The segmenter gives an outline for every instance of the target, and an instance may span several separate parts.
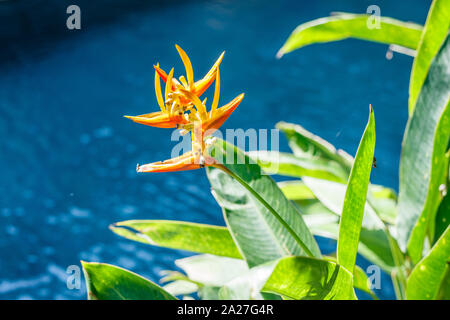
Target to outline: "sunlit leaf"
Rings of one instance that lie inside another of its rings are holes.
[[[408,279],[407,284],[407,298],[412,300],[435,299],[440,291],[442,280],[446,280],[444,276],[446,275],[448,262],[450,264],[450,228],[449,226],[441,237],[432,248],[428,254],[415,266]]]
[[[421,88],[424,82],[433,59],[438,52],[449,31],[450,23],[450,2],[447,0],[434,0],[431,5],[421,38],[417,49],[417,53],[412,66],[409,93],[409,111],[411,115]]]
[[[413,49],[417,48],[420,38],[422,30],[422,26],[413,23],[409,23],[386,17],[379,17],[379,29],[375,26],[368,27],[373,19],[370,15],[362,14],[357,14],[344,13],[333,16],[316,19],[300,25],[294,30],[277,54],[277,58],[294,50],[311,44],[342,40],[349,38],[354,38],[378,42],[388,44],[394,44]]]
[[[364,209],[364,214],[361,228],[360,241],[358,248],[358,252],[370,261],[378,265],[387,272],[390,272],[394,266],[394,262],[384,224],[367,202]],[[329,181],[305,177],[303,181],[320,201],[325,206],[334,213],[340,216],[342,213],[347,186],[346,185]],[[338,223],[330,223],[321,225],[311,225],[312,231],[315,234],[330,238],[337,239],[338,231]],[[304,220],[309,223],[309,218]]]
[[[354,268],[359,241],[369,183],[375,144],[375,123],[373,109],[370,108],[369,120],[363,135],[356,155],[347,186],[339,227],[339,234],[337,246],[337,261],[341,266],[350,271]]]
[[[264,291],[275,293],[290,299],[307,300],[327,300],[332,299],[336,300],[345,299],[356,299],[352,285],[352,274],[344,268],[331,261],[302,257],[287,257],[280,260],[262,289]]]
[[[200,253],[205,253],[234,258],[242,258],[227,228],[217,226],[187,222],[179,221],[157,220],[130,220],[117,223],[110,226],[110,229],[117,234],[132,240],[154,245],[176,249],[180,249]]]
[[[300,158],[288,153],[283,153],[275,151],[256,151],[252,152],[249,152],[249,156],[258,163],[258,165],[264,169],[267,174],[276,174],[295,177],[307,176],[330,180],[331,181],[345,182],[347,174],[340,165],[333,161],[319,158]]]
[[[176,260],[175,264],[184,271],[189,279],[195,282],[210,286],[219,287],[241,274],[247,271],[248,267],[244,260],[222,257],[211,255],[196,255],[190,257]]]
[[[116,266],[102,263],[94,263],[82,262],[82,265],[86,281],[86,285],[88,293],[88,298],[92,300],[172,300],[176,299],[172,295],[156,284],[134,273]]]

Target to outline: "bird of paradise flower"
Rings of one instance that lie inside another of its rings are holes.
[[[192,150],[180,156],[171,159],[137,166],[137,172],[159,172],[178,171],[198,169],[207,166],[212,166],[217,164],[216,160],[208,155],[205,142],[226,120],[242,101],[244,94],[239,95],[231,101],[218,109],[220,90],[220,72],[219,67],[225,52],[222,53],[208,73],[200,80],[194,82],[194,75],[192,65],[188,56],[183,49],[175,45],[186,70],[186,79],[183,75],[176,80],[173,67],[168,74],[156,64],[155,69],[155,91],[160,111],[136,116],[124,116],[137,123],[160,128],[176,128],[182,130],[184,135],[190,131],[192,138]],[[206,107],[206,98],[201,102],[200,97],[215,80],[214,98],[209,113]],[[163,97],[161,89],[161,78],[165,84],[165,92]]]

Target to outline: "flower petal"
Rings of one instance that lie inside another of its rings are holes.
[[[203,79],[197,81],[194,85],[194,89],[193,93],[198,96],[201,96],[207,89],[212,83],[215,79],[216,70],[217,70],[220,64],[221,63],[225,53],[225,51],[224,50],[213,66],[209,71],[204,77]]]
[[[140,166],[137,166],[137,172],[160,172],[181,171],[198,169],[202,167],[200,163],[196,163],[195,158],[191,151],[178,157],[163,161],[156,162]]]
[[[213,117],[215,113],[219,102],[220,90],[220,71],[221,70],[217,69],[216,74],[216,78],[214,96],[212,106],[211,105],[210,118],[212,118]]]
[[[193,71],[192,65],[189,58],[183,49],[177,45],[175,45],[178,52],[181,58],[186,70],[186,74],[188,82],[190,88],[192,88],[194,84],[194,80]]]
[[[223,106],[216,110],[213,117],[207,121],[203,122],[202,127],[203,132],[207,135],[211,134],[219,128],[227,119],[240,103],[244,97],[244,94],[241,94],[227,104]]]
[[[162,112],[165,112],[166,110],[165,106],[164,101],[161,90],[160,77],[157,71],[155,69],[155,75],[154,79],[155,85],[155,91],[157,99],[158,105],[159,105]],[[159,66],[158,63],[157,66]]]
[[[138,123],[154,127],[165,128],[173,128],[177,126],[177,121],[174,121],[176,120],[170,118],[167,114],[159,111],[160,112],[155,112],[147,114],[145,114],[137,116],[124,116],[129,119],[130,119],[135,122]]]

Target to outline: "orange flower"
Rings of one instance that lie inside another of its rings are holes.
[[[179,104],[178,96],[173,94],[172,90],[173,68],[167,77],[167,82],[165,90],[165,100],[162,95],[159,75],[155,70],[155,91],[159,107],[160,107],[161,111],[135,116],[124,116],[138,123],[155,127],[166,128],[175,128],[181,124],[185,124],[189,122],[185,115],[185,112],[193,107],[188,105],[183,106]]]
[[[194,77],[192,65],[188,56],[180,46],[175,45],[184,65],[186,71],[187,83],[184,76],[181,76],[177,82],[177,79],[172,79],[172,90],[175,91],[178,89],[182,89],[187,90],[198,97],[199,97],[205,92],[215,79],[216,70],[217,70],[224,56],[225,52],[222,53],[209,71],[204,77],[203,79],[194,82]],[[168,75],[157,65],[154,68],[164,82],[167,84]],[[180,101],[181,104],[188,104],[192,101],[181,96]]]
[[[242,101],[245,94],[241,94],[224,106],[218,108],[220,89],[220,72],[218,67],[223,57],[223,53],[209,72],[203,79],[194,83],[192,66],[186,54],[180,47],[176,46],[186,69],[187,82],[182,75],[179,82],[173,78],[173,68],[167,76],[159,66],[155,66],[155,91],[161,111],[142,115],[134,117],[126,116],[135,122],[152,126],[164,128],[171,128],[176,127],[192,133],[192,150],[180,156],[167,160],[152,163],[136,167],[138,172],[161,172],[191,170],[218,164],[216,160],[208,155],[205,146],[205,138],[209,136],[221,126]],[[215,89],[213,101],[209,113],[206,107],[206,99],[202,102],[199,97],[215,79]],[[160,77],[166,84],[164,101],[162,95],[160,85]]]
[[[180,89],[183,94],[192,101],[194,105],[198,111],[198,115],[194,115],[197,117],[191,117],[191,125],[193,122],[194,125],[200,123],[202,130],[202,134],[210,135],[220,127],[237,107],[240,103],[244,97],[244,94],[242,93],[227,104],[219,108],[217,108],[219,102],[220,90],[220,71],[221,70],[217,69],[216,76],[215,89],[214,96],[210,111],[206,113],[206,106],[202,103],[198,97],[187,90],[183,89]],[[187,124],[184,128],[188,128]]]

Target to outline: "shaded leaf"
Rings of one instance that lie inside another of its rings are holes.
[[[263,296],[260,292],[276,265],[277,261],[273,261],[250,269],[249,271],[233,279],[222,287],[219,292],[219,297],[224,300],[262,300]]]
[[[400,166],[399,198],[397,224],[397,238],[400,247],[403,251],[407,250],[414,264],[421,259],[424,240],[427,232],[433,232],[436,213],[442,197],[439,191],[439,186],[445,183],[448,159],[445,155],[450,135],[450,51],[449,36],[446,40],[433,62],[418,98],[415,110],[408,122],[404,138]]]
[[[236,243],[250,267],[274,260],[287,255],[298,255],[311,254],[320,258],[320,251],[317,244],[298,211],[292,203],[287,200],[272,178],[261,173],[261,169],[257,164],[251,163],[248,157],[235,147],[221,140],[217,140],[211,153],[219,162],[224,163],[225,170],[229,170],[233,177],[221,170],[214,168],[208,168],[208,175],[212,188],[214,196],[223,210],[228,227]],[[233,159],[245,159],[244,164],[238,164]],[[226,158],[226,154],[232,154]],[[228,165],[227,162],[234,162]]]

